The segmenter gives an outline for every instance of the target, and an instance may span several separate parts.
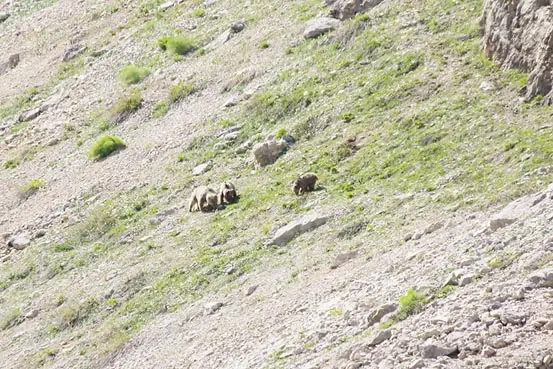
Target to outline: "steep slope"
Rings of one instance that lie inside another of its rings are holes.
[[[521,212],[500,215],[504,220],[488,223],[498,208],[514,199],[544,189],[551,180],[551,107],[518,96],[528,76],[515,70],[502,71],[485,57],[479,47],[480,1],[383,2],[315,39],[303,38],[304,22],[330,12],[321,1],[294,2],[184,1],[82,1],[62,1],[13,1],[5,7],[12,15],[0,24],[1,64],[19,52],[20,62],[0,73],[0,234],[21,236],[23,250],[4,249],[0,269],[0,367],[188,367],[192,368],[445,367],[522,367],[550,365],[549,274],[530,278],[530,274],[550,268],[550,193],[523,198]],[[217,185],[228,178],[237,185],[241,200],[217,213],[188,213],[187,197],[196,185]],[[260,168],[251,156],[254,144],[288,134],[296,141],[272,165]],[[327,222],[279,247],[270,242],[280,228],[305,217],[324,217]],[[106,132],[121,137],[127,147],[99,161],[86,158],[90,147]],[[319,175],[318,190],[297,198],[290,189],[291,181],[307,170]],[[193,47],[177,56],[161,47],[165,35]],[[128,64],[149,70],[129,85],[122,74]],[[194,174],[193,169],[206,162],[206,169]],[[142,101],[121,100],[139,94]]]

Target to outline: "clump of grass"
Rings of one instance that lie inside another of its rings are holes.
[[[504,252],[497,257],[491,260],[487,263],[490,268],[497,269],[504,269],[513,263],[520,255],[520,253],[514,252]]]
[[[270,42],[269,44],[268,40],[265,39],[260,42],[259,47],[261,49],[266,49],[270,47]]]
[[[141,67],[131,64],[123,67],[119,73],[119,78],[121,82],[125,85],[129,85],[136,84],[142,81],[146,77],[150,74],[149,68]]]
[[[0,323],[0,330],[5,330],[15,326],[20,322],[21,310],[18,308],[13,310],[1,318]]]
[[[195,86],[190,83],[185,82],[181,82],[177,84],[173,86],[172,86],[169,92],[169,100],[174,103],[196,92],[198,90]]]
[[[201,8],[198,8],[193,11],[192,10],[191,16],[194,17],[198,18],[203,17],[205,16],[206,12],[205,10]]]
[[[7,169],[15,169],[20,163],[18,159],[8,159],[4,164],[4,168]]]
[[[55,252],[65,252],[69,251],[73,249],[73,247],[70,243],[66,242],[63,242],[65,243],[62,243],[54,245],[53,250]]]
[[[397,313],[395,315],[395,320],[404,320],[409,316],[421,312],[427,300],[425,295],[410,288],[405,295],[399,297],[399,305]]]
[[[153,118],[159,118],[167,114],[167,113],[169,109],[169,105],[164,101],[162,101],[157,104],[156,105],[153,110],[152,115]]]
[[[74,303],[61,308],[58,315],[54,326],[57,332],[61,331],[65,329],[75,327],[81,322],[87,319],[98,307],[99,303],[95,298],[88,298],[82,302],[78,304]]]
[[[97,140],[90,149],[88,153],[88,157],[92,159],[98,159],[106,157],[118,150],[122,149],[126,147],[125,143],[118,137],[107,134]]]
[[[173,37],[169,36],[164,36],[158,39],[158,45],[161,50],[167,51],[168,54],[174,57],[177,56],[183,56],[195,50],[197,46],[195,42],[192,38],[182,35]]]
[[[83,69],[84,71],[85,63],[84,58],[80,57],[74,59],[70,61],[64,62],[59,66],[56,76],[58,80],[63,80],[71,76],[79,74]]]
[[[121,123],[129,117],[131,113],[137,110],[141,107],[143,99],[141,94],[138,89],[133,89],[128,96],[121,97],[114,106],[111,110],[111,120],[116,123]]]
[[[44,183],[42,180],[38,179],[34,179],[19,189],[19,197],[23,199],[27,199],[34,194],[41,188],[44,187]]]
[[[284,128],[279,129],[276,133],[275,138],[276,140],[277,138],[277,140],[281,138],[287,134],[287,130]]]

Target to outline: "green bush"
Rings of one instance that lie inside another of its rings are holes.
[[[197,17],[197,18],[205,16],[206,12],[205,10],[201,8],[198,8],[193,11],[192,10],[191,16],[193,17]]]
[[[111,112],[111,120],[116,123],[120,123],[127,119],[130,114],[138,109],[141,105],[143,100],[140,91],[136,89],[133,89],[128,96],[125,96],[119,99],[112,109]]]
[[[419,313],[423,308],[427,300],[425,295],[416,291],[410,288],[405,295],[399,297],[399,305],[397,313],[395,317],[398,320],[404,320],[409,316],[413,314]]]
[[[168,113],[169,107],[167,103],[167,102],[164,101],[157,103],[153,110],[152,115],[153,118],[158,118],[163,116]]]
[[[35,179],[30,182],[24,186],[20,188],[19,193],[20,198],[25,199],[29,198],[31,196],[35,193],[41,188],[44,187],[44,182],[39,179]]]
[[[169,92],[169,98],[171,102],[177,102],[177,101],[190,95],[197,91],[197,88],[190,83],[181,82],[177,84],[173,86],[172,86]]]
[[[166,50],[170,55],[175,56],[183,56],[195,50],[196,46],[195,42],[190,38],[186,36],[178,36],[174,37],[164,36],[158,40],[158,45],[162,50]]]
[[[129,85],[136,84],[142,81],[145,77],[149,75],[150,73],[149,69],[131,64],[123,67],[119,73],[119,78],[121,82],[125,85]]]
[[[106,157],[117,150],[125,148],[126,146],[122,140],[118,137],[107,134],[97,140],[90,149],[88,153],[88,157],[92,159],[98,159]]]

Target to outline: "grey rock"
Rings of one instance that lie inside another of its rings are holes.
[[[490,347],[487,346],[482,349],[482,355],[485,357],[492,357],[496,355],[496,350]]]
[[[24,314],[24,318],[27,319],[32,319],[38,316],[39,312],[39,310],[37,309],[33,309]]]
[[[368,316],[367,321],[368,326],[372,326],[373,324],[377,323],[386,315],[390,313],[395,311],[397,308],[397,304],[393,303],[388,303],[390,304],[385,304],[380,306],[371,312],[370,312]]]
[[[391,338],[391,330],[383,330],[372,335],[367,344],[371,347],[376,346]]]
[[[7,244],[7,248],[12,248],[18,250],[22,250],[26,248],[31,242],[31,241],[30,237],[26,234],[20,234],[14,236],[10,238]]]
[[[16,68],[20,61],[20,55],[18,54],[13,54],[12,56],[11,54],[8,60],[8,65],[10,69],[12,69]]]
[[[328,17],[323,17],[317,18],[311,20],[306,23],[305,28],[303,35],[306,39],[314,38],[326,33],[335,29],[340,25],[340,21],[336,19]]]
[[[66,49],[64,53],[63,60],[65,62],[67,62],[75,58],[83,53],[87,50],[87,47],[82,45],[74,44],[75,45],[71,45],[67,48]]]
[[[42,112],[40,109],[41,108],[36,108],[25,111],[21,114],[18,119],[19,122],[25,122],[30,121],[38,117]]]
[[[420,350],[423,358],[429,358],[434,359],[438,357],[445,356],[449,356],[454,354],[458,352],[458,348],[455,346],[441,345],[430,343],[422,345]]]
[[[192,169],[192,174],[196,176],[204,173],[211,169],[212,162],[210,161],[207,162],[199,165],[198,165]]]
[[[331,269],[335,269],[342,265],[343,264],[357,257],[358,253],[357,251],[349,251],[351,252],[344,253],[337,256],[333,261],[330,266]]]
[[[253,294],[257,289],[259,285],[253,285],[249,287],[245,292],[245,296],[249,296]]]
[[[543,325],[543,329],[551,331],[553,330],[553,320],[550,320],[550,321]]]
[[[217,37],[207,45],[204,49],[208,51],[212,51],[220,47],[230,40],[232,36],[233,32],[233,31],[229,28]]]
[[[423,359],[419,359],[410,364],[408,368],[411,369],[418,369],[423,368],[427,365],[425,365],[425,361]]]
[[[251,141],[246,141],[237,148],[236,147],[235,153],[238,154],[243,154],[247,152],[251,146],[252,145]]]
[[[163,11],[167,10],[171,8],[176,4],[172,1],[168,1],[159,5],[158,9],[162,11]]]
[[[473,276],[471,275],[465,275],[467,276],[462,276],[459,281],[459,286],[462,287],[467,285],[473,282]]]
[[[6,12],[0,12],[0,23],[1,23],[7,20],[10,16],[10,14]]]
[[[553,287],[553,267],[548,267],[550,268],[547,268],[530,275],[529,280],[534,286],[540,288],[549,287]]]
[[[277,231],[272,239],[269,244],[272,245],[277,245],[281,246],[286,244],[298,235],[311,231],[325,224],[329,218],[328,216],[315,213],[311,213],[293,221],[285,226],[281,228]]]
[[[290,145],[284,140],[271,140],[261,143],[255,145],[252,150],[255,161],[262,167],[273,164],[278,158]]]
[[[381,3],[384,0],[337,0],[332,2],[332,8],[330,12],[331,16],[337,19],[342,20],[346,20],[351,18],[355,16],[355,15],[372,7],[374,7]]]
[[[224,304],[221,302],[210,302],[212,303],[207,303],[205,306],[205,310],[208,315],[213,314],[219,310]]]
[[[517,219],[507,218],[498,218],[490,220],[489,227],[494,232],[499,229],[503,228],[515,222],[516,220]]]

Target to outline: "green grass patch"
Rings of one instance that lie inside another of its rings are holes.
[[[97,140],[90,149],[88,153],[88,158],[96,160],[99,159],[104,158],[117,151],[125,148],[126,146],[124,142],[118,137],[107,134]]]
[[[155,118],[159,118],[164,116],[168,113],[169,109],[169,105],[167,102],[164,101],[157,103],[152,112],[152,117]]]
[[[169,55],[173,57],[184,56],[192,52],[197,49],[197,45],[195,41],[190,37],[182,35],[177,36],[164,36],[158,39],[158,47],[162,50],[166,51]]]
[[[40,179],[35,179],[20,188],[18,192],[20,198],[25,199],[27,199],[38,191],[45,186],[44,182]]]
[[[5,330],[10,328],[20,323],[22,320],[20,319],[21,315],[21,310],[18,308],[12,310],[8,313],[2,316],[0,320],[0,330]]]
[[[198,90],[194,85],[188,82],[179,82],[179,83],[171,87],[170,91],[169,92],[169,100],[173,103],[178,101],[194,93]]]
[[[141,94],[138,89],[132,89],[129,94],[120,98],[112,108],[110,112],[111,121],[115,123],[120,123],[127,119],[132,113],[139,109],[142,105],[143,99]]]
[[[126,86],[139,83],[150,74],[149,69],[145,67],[140,67],[136,65],[131,65],[124,66],[119,73],[119,78],[122,84]]]

